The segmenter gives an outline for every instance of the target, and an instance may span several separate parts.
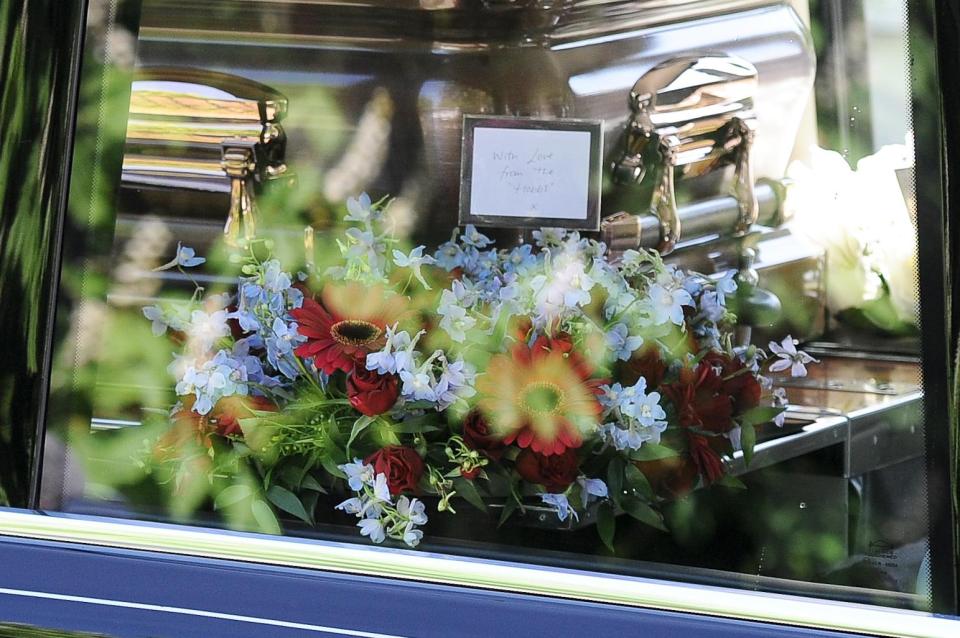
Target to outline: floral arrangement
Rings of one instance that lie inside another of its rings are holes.
[[[496,504],[501,522],[533,505],[554,510],[559,524],[571,525],[588,511],[595,515],[600,538],[611,548],[617,515],[623,513],[663,530],[660,503],[697,487],[717,482],[735,485],[723,461],[741,449],[749,462],[758,424],[782,423],[785,397],[761,371],[803,373],[811,360],[790,337],[770,345],[772,360],[760,348],[735,346],[730,335],[737,319],[726,307],[737,291],[735,272],[709,278],[665,264],[655,251],[629,251],[613,261],[602,244],[574,233],[545,228],[532,234],[536,243],[499,249],[472,225],[430,254],[421,246],[405,253],[385,229],[386,200],[374,203],[364,194],[347,202],[347,229],[336,239],[337,257],[329,266],[292,274],[265,252],[266,240],[248,241],[232,259],[241,267],[237,291],[204,297],[200,287],[187,306],[160,304],[143,309],[157,335],[170,334],[183,348],[170,366],[180,401],[170,410],[171,429],[203,443],[204,455],[252,468],[258,484],[251,487],[275,508],[313,524],[321,494],[331,494],[337,510],[356,518],[360,533],[377,544],[390,537],[415,547],[421,540],[429,509],[453,516],[464,502],[486,511]],[[187,269],[204,263],[190,248],[178,247],[178,254],[165,268]],[[216,497],[217,505],[235,499],[241,487],[233,484]]]
[[[786,206],[793,211],[789,226],[797,234],[826,251],[826,293],[829,310],[838,319],[855,327],[865,327],[891,334],[915,334],[918,323],[917,248],[915,214],[901,186],[897,173],[913,166],[912,141],[908,140],[907,144],[886,146],[875,154],[860,159],[854,171],[841,154],[814,146],[808,152],[806,161],[795,160],[789,168],[788,175],[792,181]]]

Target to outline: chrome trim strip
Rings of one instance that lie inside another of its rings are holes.
[[[114,600],[27,590],[0,588],[0,595],[6,595],[114,607],[201,617],[302,630],[358,638],[404,638],[403,636],[347,629],[280,620],[223,613],[197,609]]]
[[[926,613],[768,593],[544,567],[475,558],[455,558],[433,553],[214,530],[174,525],[132,522],[57,514],[45,515],[13,510],[0,510],[0,535],[202,557],[443,584],[688,613],[863,634],[909,638],[954,638],[960,634],[960,620]]]

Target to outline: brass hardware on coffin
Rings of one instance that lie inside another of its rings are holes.
[[[759,213],[751,159],[756,117],[753,108],[753,98],[757,85],[757,71],[749,62],[732,56],[713,55],[668,60],[648,71],[634,84],[629,97],[632,114],[626,129],[621,157],[612,166],[615,179],[621,183],[642,182],[652,163],[656,175],[651,209],[660,222],[660,240],[656,248],[663,254],[670,253],[681,239],[682,224],[676,201],[675,174],[679,170],[682,176],[698,176],[732,163],[735,167],[733,194],[738,203],[738,216],[733,229],[718,229],[719,233],[742,235],[756,222]],[[606,242],[616,239],[619,246],[625,248],[625,213],[608,217],[601,229]],[[636,224],[635,248],[640,246],[640,225]]]
[[[287,109],[287,99],[268,87],[239,77],[213,72],[168,68],[152,68],[139,71],[133,83],[122,178],[124,185],[156,189],[195,190],[230,194],[224,231],[225,240],[232,245],[242,238],[255,238],[258,222],[257,192],[266,184],[281,178],[292,179],[284,162],[285,134],[279,123]]]

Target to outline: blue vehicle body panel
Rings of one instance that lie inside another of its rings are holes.
[[[647,637],[694,636],[701,638],[756,638],[773,635],[791,638],[837,638],[845,634],[678,613],[395,580],[161,554],[7,538],[0,545],[0,623],[22,623],[122,637],[163,637],[204,636],[208,638],[270,636],[477,636],[613,636],[634,635]]]

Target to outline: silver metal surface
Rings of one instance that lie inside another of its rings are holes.
[[[694,55],[675,58],[662,62],[639,78],[630,91],[629,99],[632,115],[624,133],[622,156],[613,162],[613,176],[622,183],[642,182],[651,163],[656,167],[652,208],[661,224],[660,241],[656,249],[663,254],[671,252],[681,237],[681,222],[676,203],[674,173],[678,168],[686,175],[699,176],[730,163],[736,165],[733,191],[738,203],[738,214],[734,230],[736,234],[744,234],[757,219],[758,207],[754,186],[751,153],[756,129],[753,99],[758,84],[756,68],[746,60],[728,55]]]
[[[782,177],[813,78],[813,52],[806,29],[787,5],[755,2],[649,2],[573,3],[560,21],[542,29],[534,19],[511,19],[512,11],[485,11],[486,21],[471,14],[456,20],[443,10],[396,12],[388,6],[358,8],[355,18],[341,13],[342,7],[321,3],[206,3],[145,0],[138,55],[143,66],[184,64],[242,76],[280,89],[291,98],[289,117],[283,122],[288,136],[286,160],[292,166],[305,165],[321,177],[309,186],[335,200],[364,190],[379,195],[390,194],[400,198],[398,209],[415,211],[405,223],[424,244],[445,241],[456,222],[462,119],[465,114],[604,120],[604,148],[617,149],[630,114],[626,97],[638,78],[662,61],[696,51],[715,51],[747,60],[757,68],[759,83],[753,100],[759,119],[753,156],[757,177]],[[647,211],[648,200],[622,188],[604,192],[604,213]],[[680,190],[704,198],[719,194],[715,178],[684,176]],[[367,117],[370,104],[390,103],[376,119]]]

